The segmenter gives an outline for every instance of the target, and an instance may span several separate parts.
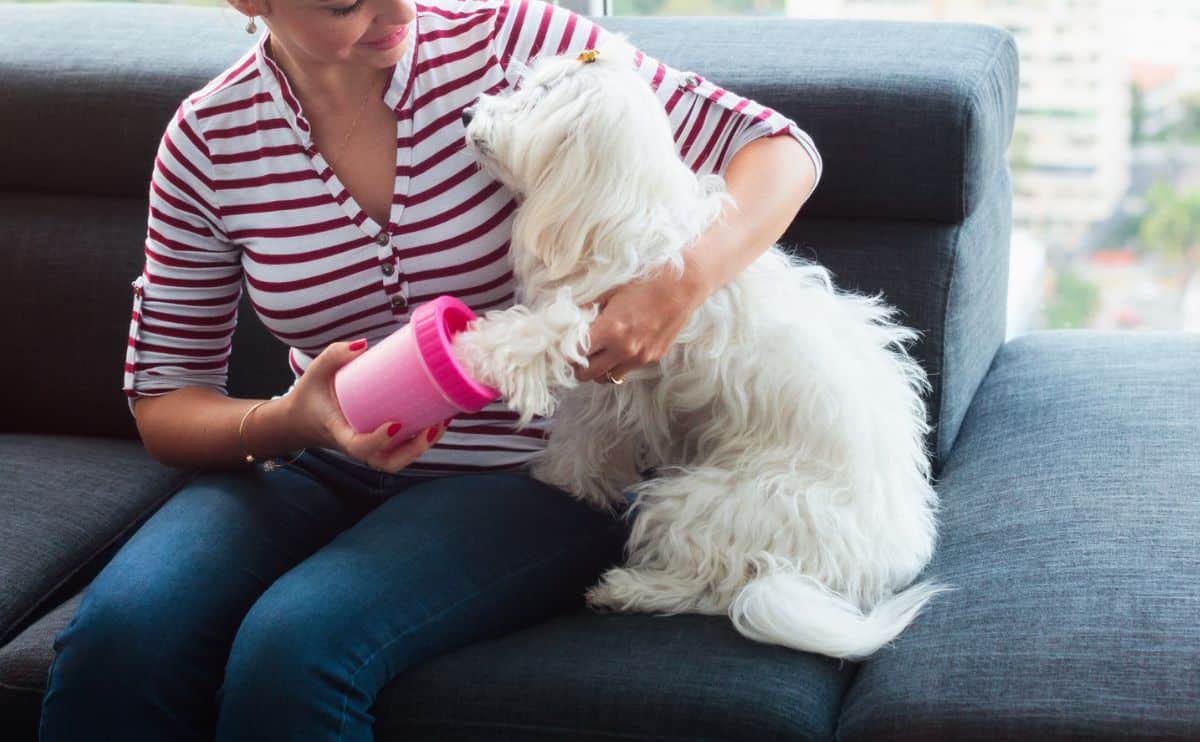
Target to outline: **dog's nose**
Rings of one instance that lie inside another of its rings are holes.
[[[474,106],[466,107],[462,112],[462,119],[464,127],[469,125],[473,117],[475,111]]]

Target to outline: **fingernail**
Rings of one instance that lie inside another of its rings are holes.
[[[400,423],[397,422],[390,425],[386,433],[390,436],[394,436],[402,427]]]
[[[436,428],[430,428],[427,433],[427,441],[432,442],[436,436],[437,433]]]
[[[364,337],[351,343],[348,349],[352,351],[357,351],[362,349],[366,347],[367,341]]]

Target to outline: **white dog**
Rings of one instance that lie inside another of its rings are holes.
[[[466,142],[486,170],[510,189],[518,201],[509,252],[518,286],[516,307],[486,313],[453,339],[455,356],[480,380],[498,389],[525,426],[535,414],[553,416],[550,440],[532,463],[531,475],[604,509],[625,502],[624,491],[634,494],[626,565],[609,570],[587,595],[590,605],[624,611],[728,614],[739,632],[755,640],[847,659],[865,658],[899,634],[933,595],[950,588],[926,582],[897,593],[921,572],[935,548],[937,498],[924,445],[926,375],[904,348],[918,333],[892,322],[895,311],[880,299],[836,290],[828,270],[772,247],[696,311],[662,361],[631,371],[622,385],[577,382],[570,363],[588,366],[589,326],[599,313],[594,301],[607,290],[663,268],[683,271],[681,252],[719,218],[729,196],[719,175],[696,176],[677,155],[666,111],[634,68],[633,51],[622,34],[613,34],[595,55],[544,57],[522,72],[521,84],[506,96],[482,96],[468,114]]]

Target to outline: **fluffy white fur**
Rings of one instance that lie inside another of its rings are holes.
[[[533,462],[532,475],[603,509],[624,502],[623,490],[635,493],[626,565],[609,570],[587,594],[590,605],[622,611],[728,614],[738,631],[752,639],[846,659],[863,659],[897,636],[943,586],[927,582],[907,587],[928,563],[935,546],[937,501],[924,442],[926,375],[905,349],[918,333],[900,325],[882,298],[840,291],[825,268],[772,247],[694,313],[662,361],[629,373],[625,385],[577,382],[570,364],[588,365],[589,325],[599,313],[594,300],[607,290],[664,267],[683,271],[681,252],[721,216],[723,204],[733,200],[719,175],[696,176],[679,158],[664,108],[634,69],[633,50],[621,34],[613,34],[592,64],[568,55],[540,58],[508,95],[479,98],[465,140],[485,169],[517,197],[510,254],[518,287],[517,306],[487,313],[454,338],[455,354],[475,376],[498,389],[525,426],[535,414],[553,416],[549,445]]]

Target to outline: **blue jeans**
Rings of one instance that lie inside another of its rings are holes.
[[[628,529],[624,520],[591,509],[560,490],[533,480],[526,471],[434,477],[375,472],[309,449],[293,464],[268,472],[260,462],[243,470],[203,470],[145,522],[89,585],[73,619],[56,639],[38,737],[44,742],[91,740],[256,740],[373,740],[373,702],[389,679],[437,654],[533,624],[582,603],[582,594],[606,568],[620,561]]]

